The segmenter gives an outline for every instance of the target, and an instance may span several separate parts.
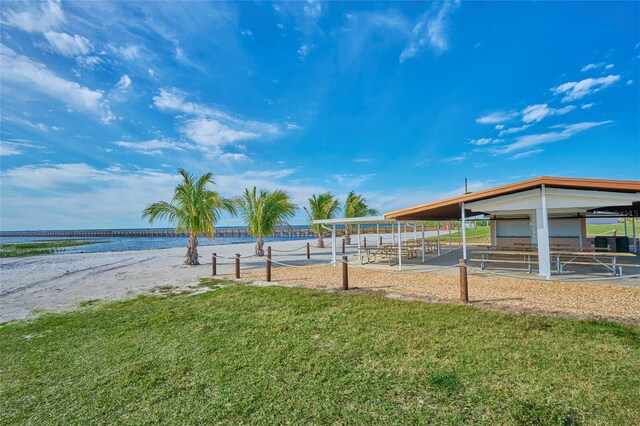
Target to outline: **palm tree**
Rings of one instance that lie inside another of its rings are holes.
[[[362,194],[356,194],[355,191],[350,191],[345,202],[344,213],[344,218],[350,218],[370,216],[374,216],[378,215],[378,211],[369,207],[366,202],[366,200]],[[347,224],[345,232],[345,241],[347,244],[351,244],[350,235],[350,226]]]
[[[340,210],[339,202],[331,193],[327,192],[318,195],[314,194],[308,199],[309,203],[309,209],[305,208],[310,224],[318,236],[318,242],[317,247],[322,248],[324,247],[324,243],[323,234],[324,230],[322,226],[317,224],[313,224],[314,220],[330,219],[334,218]]]
[[[175,226],[176,232],[185,232],[189,234],[189,238],[185,264],[190,265],[198,265],[197,240],[198,236],[203,235],[213,239],[214,233],[214,225],[219,220],[221,212],[226,211],[235,215],[235,207],[231,200],[223,198],[216,192],[205,188],[209,184],[215,184],[212,174],[207,173],[197,179],[184,169],[178,169],[178,173],[182,176],[183,182],[176,186],[172,202],[160,201],[149,205],[142,211],[142,218],[148,217],[151,224],[157,219],[166,219]]]
[[[264,256],[264,237],[273,234],[277,225],[293,217],[297,209],[290,196],[284,190],[276,190],[272,192],[264,189],[257,191],[255,186],[252,191],[246,188],[242,196],[235,199],[235,204],[240,211],[247,226],[248,233],[252,236],[257,238],[255,249],[255,254],[259,256]]]

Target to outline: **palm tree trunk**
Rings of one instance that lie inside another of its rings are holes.
[[[197,235],[193,233],[189,233],[189,239],[186,257],[184,263],[188,265],[199,265],[197,249]]]
[[[350,226],[348,224],[345,228],[345,233],[344,237],[345,241],[345,244],[351,244]]]
[[[322,233],[321,232],[318,234],[317,247],[319,248],[323,248],[325,247],[324,242],[324,238]]]
[[[260,256],[264,256],[264,251],[263,247],[264,245],[264,241],[262,237],[258,237],[256,242],[255,249],[255,255]]]

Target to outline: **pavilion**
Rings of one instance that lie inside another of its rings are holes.
[[[529,244],[537,250],[538,274],[549,280],[551,273],[551,246],[560,244],[580,250],[588,250],[592,247],[586,233],[586,219],[596,217],[633,218],[632,251],[638,255],[638,241],[635,229],[635,218],[640,216],[640,181],[632,181],[574,178],[552,177],[544,176],[437,201],[387,213],[383,216],[374,218],[334,219],[315,222],[331,226],[333,244],[333,260],[335,264],[335,247],[336,225],[348,222],[355,224],[392,224],[392,229],[396,224],[400,236],[402,224],[412,223],[415,232],[418,223],[425,221],[461,220],[462,224],[462,257],[469,260],[466,235],[467,221],[471,218],[489,219],[491,230],[491,245],[497,247],[506,247],[518,243]],[[402,239],[398,238],[399,269],[402,270]]]

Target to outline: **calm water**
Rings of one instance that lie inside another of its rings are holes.
[[[188,237],[92,237],[88,238],[50,237],[0,237],[0,244],[61,240],[90,241],[96,244],[66,248],[60,253],[81,253],[115,251],[124,251],[167,248],[182,247],[186,247],[188,242]],[[198,241],[199,246],[223,245],[255,242],[255,238],[245,237],[216,237],[215,239],[199,238]],[[300,239],[306,239],[310,237],[301,238],[293,237],[275,237],[273,238],[265,238],[265,241],[280,241]]]

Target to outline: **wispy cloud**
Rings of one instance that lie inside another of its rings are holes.
[[[479,139],[474,139],[470,141],[470,144],[477,146],[482,146],[490,144],[493,144],[501,142],[501,139],[487,138],[481,138]]]
[[[101,92],[87,88],[76,83],[59,77],[42,64],[33,61],[25,56],[18,54],[0,43],[0,56],[3,68],[1,78],[4,84],[11,84],[20,85],[23,89],[30,90],[55,98],[72,108],[99,115],[104,123],[113,120],[115,117],[104,100]]]
[[[503,147],[498,148],[493,152],[500,154],[508,154],[517,151],[532,148],[544,144],[551,143],[567,139],[583,131],[599,126],[611,123],[611,120],[596,122],[584,122],[567,125],[553,126],[552,128],[562,130],[556,130],[544,133],[525,135],[516,138],[515,142],[509,144]]]
[[[547,105],[549,104],[537,104],[526,107],[522,112],[522,118],[523,122],[527,123],[538,122],[542,121],[546,117],[554,115],[563,115],[575,109],[575,106],[571,105],[566,106],[562,108],[552,108]]]
[[[221,155],[223,147],[244,141],[267,137],[273,137],[281,132],[280,126],[255,120],[249,120],[209,106],[186,100],[186,94],[176,89],[161,89],[160,94],[153,98],[155,106],[162,110],[176,112],[193,116],[192,118],[183,119],[180,132],[200,146],[208,148],[212,154]]]
[[[114,145],[130,149],[136,152],[148,155],[162,155],[164,150],[184,151],[187,149],[195,149],[192,146],[182,143],[169,140],[163,140],[153,139],[146,141],[138,142],[118,141],[114,142]]]
[[[596,78],[589,78],[578,81],[575,81],[564,83],[556,87],[552,88],[553,94],[565,94],[561,102],[568,102],[579,99],[591,94],[595,93],[608,87],[620,80],[620,75],[608,75],[608,76]]]
[[[433,9],[423,14],[418,20],[411,31],[408,44],[399,56],[399,62],[402,63],[409,59],[414,57],[420,53],[425,47],[430,47],[437,52],[441,52],[448,49],[449,44],[448,39],[449,16],[459,7],[460,1],[436,4]]]
[[[518,116],[517,112],[496,111],[496,112],[489,113],[485,115],[478,117],[475,121],[480,124],[493,124],[502,123],[510,120]]]
[[[509,158],[509,159],[514,160],[525,158],[544,152],[544,150],[542,149],[534,149],[526,151],[519,153],[518,153],[510,157]]]
[[[501,137],[507,135],[520,132],[525,130],[531,126],[529,125],[523,125],[521,126],[513,127],[504,129],[499,132],[499,136]]]
[[[48,0],[50,1],[39,3],[27,3],[23,4],[24,10],[19,11],[9,10],[4,13],[6,23],[21,30],[32,33],[42,33],[57,28],[65,22],[65,18],[59,1]]]

